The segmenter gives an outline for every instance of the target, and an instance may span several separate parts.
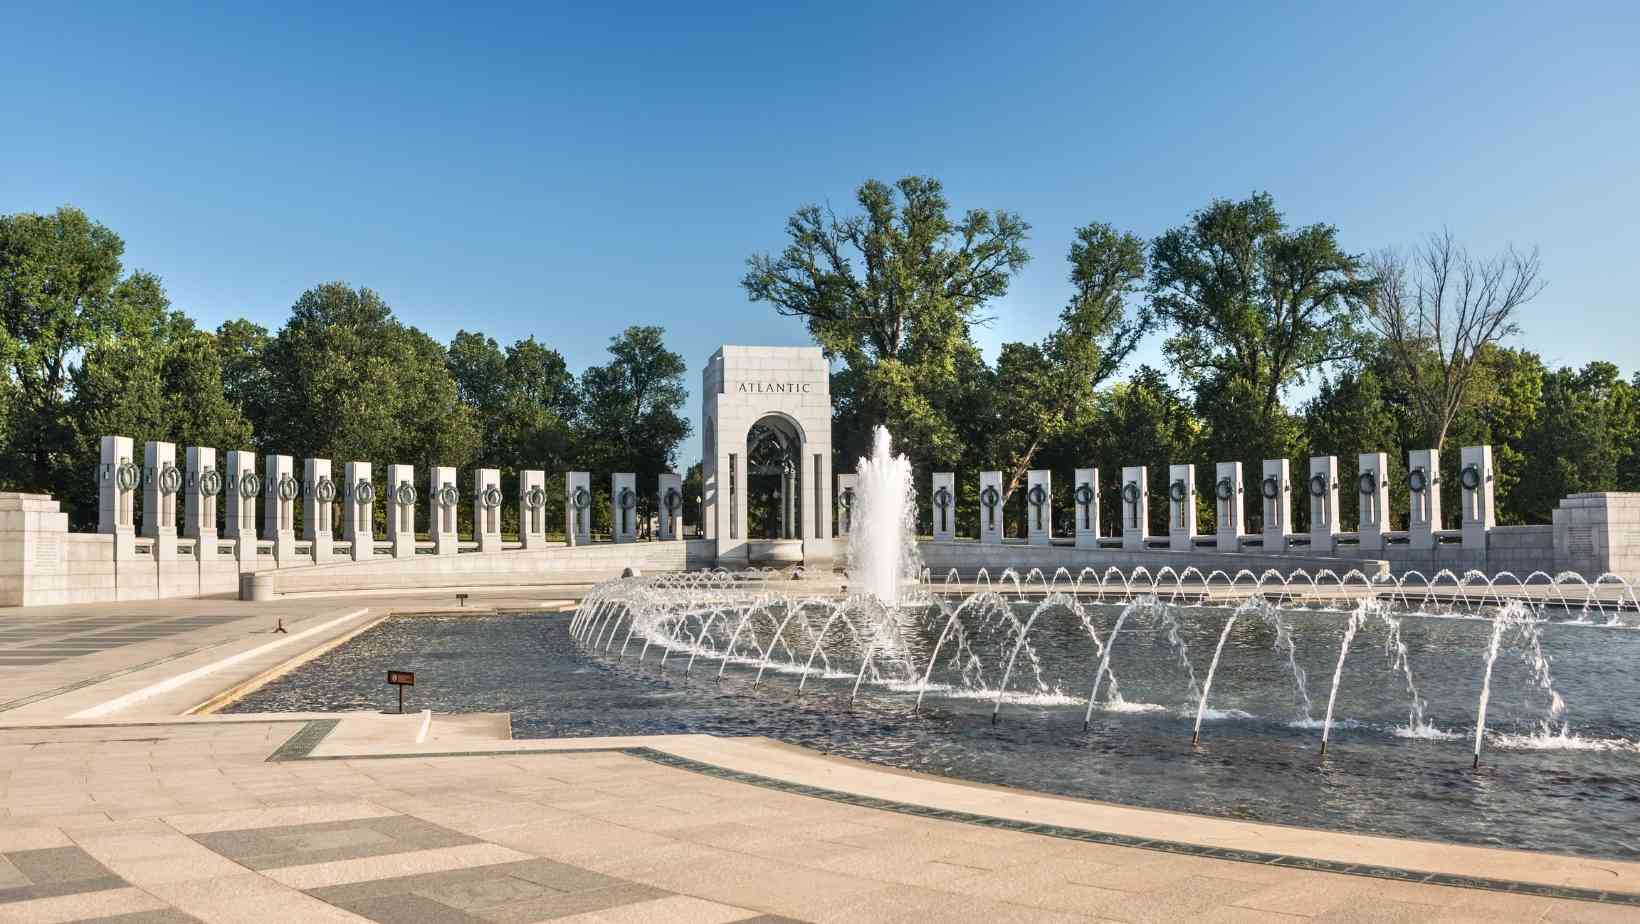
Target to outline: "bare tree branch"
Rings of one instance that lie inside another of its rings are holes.
[[[1449,229],[1430,236],[1408,254],[1386,249],[1372,260],[1378,283],[1367,309],[1368,322],[1385,341],[1417,414],[1422,418],[1432,448],[1441,449],[1449,431],[1469,402],[1477,361],[1485,349],[1519,332],[1519,312],[1545,288],[1537,249],[1522,253],[1511,246],[1495,257],[1477,258],[1456,242]]]

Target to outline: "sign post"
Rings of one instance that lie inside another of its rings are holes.
[[[403,707],[404,687],[415,685],[415,676],[413,671],[389,670],[387,674],[387,683],[396,686],[398,690],[398,713],[403,715]]]

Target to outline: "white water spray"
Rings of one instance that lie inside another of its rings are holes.
[[[1474,741],[1474,766],[1478,767],[1485,734],[1487,711],[1490,699],[1493,668],[1507,631],[1516,631],[1522,659],[1532,674],[1534,684],[1548,693],[1549,701],[1545,720],[1541,722],[1537,738],[1548,739],[1557,735],[1552,723],[1563,720],[1566,703],[1555,689],[1548,658],[1541,652],[1540,625],[1525,606],[1516,601],[1510,601],[1496,613],[1487,651],[1486,668],[1477,709],[1477,719]],[[1557,734],[1563,738],[1569,736],[1569,729],[1564,723]]]
[[[1320,753],[1324,757],[1327,750],[1336,699],[1341,680],[1342,671],[1351,643],[1373,604],[1372,600],[1363,600],[1350,617],[1346,625],[1338,659],[1336,664],[1324,722]]]
[[[1242,609],[1238,609],[1236,613],[1232,614],[1223,626],[1199,699],[1193,732],[1192,743],[1199,743],[1201,725],[1212,684],[1226,641]]]
[[[891,437],[886,427],[878,426],[874,432],[872,456],[859,459],[848,549],[847,575],[850,592],[872,595],[886,608],[892,610],[899,605],[903,582],[917,580],[923,570],[915,541],[915,491],[911,463],[904,455],[893,455]]]

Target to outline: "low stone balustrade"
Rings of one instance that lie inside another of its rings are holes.
[[[506,495],[498,469],[463,471],[441,466],[424,470],[426,494],[418,490],[416,468],[404,464],[334,463],[328,459],[292,457],[188,446],[179,468],[177,446],[153,441],[139,450],[128,437],[104,437],[96,473],[99,521],[96,534],[69,533],[67,516],[52,496],[0,492],[0,606],[55,604],[240,594],[243,577],[281,570],[374,565],[394,560],[425,569],[426,556],[514,555],[591,544],[591,498],[587,473],[570,473],[567,507],[568,542],[546,542],[546,472],[535,469],[518,473],[518,540],[503,540],[502,521]],[[681,543],[685,536],[681,475],[668,472],[659,476],[656,504],[668,503],[654,533],[657,542]],[[634,475],[615,473],[616,542],[635,542],[640,519]],[[467,485],[474,526],[471,539],[458,534],[458,508],[464,499],[457,485]],[[430,518],[429,541],[417,537],[417,505],[425,505]],[[380,504],[386,535],[378,538],[374,515]],[[372,471],[385,473],[382,484],[372,481]],[[507,573],[512,566],[476,568]]]
[[[1217,552],[1256,556],[1264,560],[1385,561],[1393,571],[1479,570],[1489,574],[1574,571],[1593,578],[1607,572],[1630,578],[1640,576],[1640,494],[1591,494],[1568,497],[1554,514],[1554,526],[1497,526],[1494,457],[1489,445],[1462,448],[1457,491],[1460,513],[1457,527],[1446,528],[1441,497],[1454,489],[1442,483],[1439,453],[1429,449],[1409,452],[1405,483],[1391,484],[1387,453],[1361,453],[1355,483],[1340,484],[1337,456],[1312,457],[1304,480],[1294,482],[1288,460],[1263,460],[1259,482],[1243,484],[1241,462],[1217,462],[1212,486],[1197,489],[1195,464],[1170,465],[1163,493],[1169,514],[1165,533],[1152,534],[1149,507],[1152,500],[1148,466],[1122,466],[1114,490],[1121,509],[1117,533],[1108,537],[1097,513],[1105,490],[1094,467],[1076,469],[1071,507],[1074,527],[1061,537],[1044,538],[1037,523],[1053,523],[1051,490],[1041,504],[1032,498],[1018,538],[1005,538],[1003,481],[1001,472],[980,472],[978,542],[987,546],[1016,544],[1195,556]],[[934,471],[930,476],[929,511],[935,523],[935,544],[965,541],[949,524],[955,523],[955,473]],[[1411,515],[1406,529],[1390,529],[1391,490],[1405,491]],[[1357,494],[1359,515],[1352,531],[1341,521],[1339,499],[1344,490]],[[1197,521],[1201,503],[1212,506],[1215,526],[1211,533],[1200,533]],[[1051,485],[1051,471],[1031,471],[1030,485]],[[1261,522],[1250,529],[1248,493],[1257,501]],[[1308,513],[1308,530],[1298,533],[1293,522],[1301,507]],[[985,553],[994,564],[1020,557]],[[973,555],[954,555],[953,561],[977,564]]]

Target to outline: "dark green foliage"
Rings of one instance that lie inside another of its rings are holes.
[[[576,430],[574,449],[577,467],[596,473],[631,472],[636,475],[640,524],[655,510],[658,474],[675,469],[677,447],[693,429],[688,419],[679,413],[688,395],[683,381],[687,365],[682,357],[664,346],[662,327],[636,326],[611,339],[609,363],[587,369],[582,375],[579,388],[580,423]],[[606,477],[593,479],[604,519],[593,522],[607,524],[609,483]]]
[[[957,472],[957,529],[977,532],[977,471],[1002,469],[1012,490],[1006,517],[1010,535],[1023,525],[1025,471],[1053,469],[1063,534],[1074,468],[1099,465],[1105,531],[1118,530],[1121,465],[1150,466],[1152,532],[1165,532],[1168,464],[1197,463],[1199,486],[1212,484],[1212,462],[1239,460],[1255,485],[1263,458],[1289,458],[1296,485],[1305,483],[1311,455],[1339,456],[1343,522],[1355,521],[1357,454],[1386,451],[1394,484],[1404,482],[1406,452],[1442,440],[1445,482],[1456,484],[1459,445],[1494,446],[1500,523],[1546,522],[1561,497],[1580,491],[1640,489],[1640,387],[1609,363],[1548,370],[1536,354],[1496,342],[1513,329],[1513,313],[1499,314],[1498,336],[1446,345],[1417,326],[1417,286],[1383,284],[1390,261],[1366,266],[1325,223],[1289,229],[1268,194],[1215,202],[1150,243],[1097,222],[1079,228],[1069,250],[1068,295],[1056,329],[1039,341],[1007,343],[989,364],[971,335],[1026,261],[1027,223],[1007,210],[953,212],[938,181],[914,176],[895,184],[862,183],[852,216],[804,206],[789,219],[780,256],[754,255],[741,283],[750,298],[802,319],[832,361],[834,466],[851,471],[877,423],[887,423],[925,484],[930,469]],[[302,293],[277,332],[241,319],[204,332],[172,307],[157,277],[123,268],[120,237],[69,206],[48,215],[0,215],[0,487],[58,495],[80,528],[95,516],[90,476],[101,434],[305,456],[389,463],[459,465],[465,494],[475,466],[503,470],[505,530],[515,530],[516,471],[546,469],[551,522],[562,521],[562,470],[594,471],[594,523],[607,529],[608,473],[635,471],[645,519],[653,509],[656,474],[685,463],[676,453],[688,433],[684,358],[666,348],[660,327],[632,327],[610,341],[609,360],[574,376],[557,350],[532,338],[504,346],[481,332],[460,331],[447,347],[399,320],[375,291],[331,282]],[[1535,254],[1473,262],[1446,236],[1428,266],[1515,282],[1519,305],[1537,293]],[[1122,374],[1137,341],[1156,324],[1165,330],[1170,375],[1145,367]],[[699,463],[685,484],[686,521],[698,523]],[[1392,526],[1405,525],[1407,496],[1392,490]],[[1290,409],[1291,390],[1307,382],[1317,389],[1300,407]],[[1295,527],[1308,526],[1307,493],[1296,494]],[[1201,530],[1212,530],[1212,505],[1202,493]],[[1248,526],[1257,528],[1258,498],[1249,492]],[[1385,307],[1386,293],[1403,295],[1400,314]],[[1375,321],[1372,334],[1358,326],[1364,309]],[[1457,523],[1455,491],[1445,525]]]
[[[844,364],[831,383],[836,410],[833,444],[843,470],[851,470],[855,459],[869,448],[871,428],[885,423],[895,435],[897,446],[927,464],[956,465],[970,445],[958,428],[978,383],[964,374],[984,367],[971,336],[971,326],[984,321],[986,306],[1006,293],[1011,278],[1029,259],[1023,245],[1030,227],[1012,212],[974,209],[953,220],[941,183],[926,177],[906,177],[892,186],[870,179],[856,190],[860,213],[843,217],[814,205],[801,207],[786,223],[787,245],[777,258],[762,253],[749,257],[742,286],[752,301],[768,301],[783,315],[802,318],[826,355]]]
[[[200,446],[376,463],[378,482],[390,463],[500,468],[507,497],[502,529],[516,531],[516,471],[535,467],[549,472],[549,523],[562,521],[562,469],[638,470],[641,490],[653,494],[655,474],[671,465],[690,425],[677,414],[684,400],[682,358],[664,348],[660,328],[632,328],[612,343],[613,360],[576,380],[558,352],[528,338],[503,349],[484,335],[461,331],[448,348],[399,320],[376,292],[338,282],[320,285],[300,295],[286,324],[275,333],[245,319],[226,322],[212,335],[172,308],[156,276],[123,272],[120,237],[67,206],[52,215],[0,215],[0,470],[0,488],[50,493],[62,499],[77,529],[95,522],[92,477],[102,434],[130,435],[139,447],[153,439]],[[471,510],[464,503],[461,516],[468,529]]]

